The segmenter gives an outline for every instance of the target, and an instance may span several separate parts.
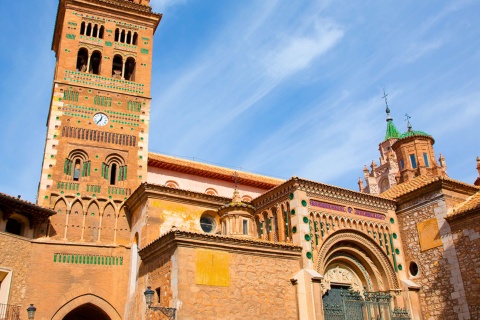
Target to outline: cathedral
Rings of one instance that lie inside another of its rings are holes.
[[[434,151],[434,137],[410,126],[402,133],[394,124],[386,99],[386,135],[379,144],[380,158],[364,168],[356,191],[297,177],[284,180],[165,155],[149,152],[150,93],[153,39],[163,15],[152,12],[148,0],[59,0],[52,45],[56,61],[42,168],[36,204],[0,192],[0,319],[81,320],[160,319],[201,320],[268,319],[335,320],[339,319],[386,320],[480,319],[480,158],[477,158],[478,179],[472,183],[454,180],[448,176],[446,159]]]

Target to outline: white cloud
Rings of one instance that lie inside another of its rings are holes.
[[[270,74],[275,77],[284,77],[306,68],[312,63],[312,61],[334,47],[340,40],[344,34],[341,27],[331,22],[326,21],[316,22],[313,32],[310,35],[301,37],[291,36],[285,41],[281,42],[282,49],[279,51],[276,50],[268,56],[266,61],[268,62],[267,69]]]

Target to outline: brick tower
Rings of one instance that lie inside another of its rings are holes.
[[[56,55],[53,90],[47,125],[47,135],[37,201],[39,205],[54,209],[57,213],[39,232],[50,237],[72,241],[119,243],[128,242],[130,237],[124,210],[122,205],[130,194],[141,182],[146,181],[150,106],[150,91],[153,36],[162,16],[152,12],[148,0],[60,0],[54,34],[52,48]]]

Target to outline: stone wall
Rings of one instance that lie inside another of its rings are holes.
[[[6,269],[12,270],[12,277],[8,302],[11,305],[20,305],[22,312],[27,308],[30,302],[27,298],[28,291],[32,290],[28,286],[27,282],[31,265],[30,258],[32,245],[29,239],[6,233],[0,232],[0,267]],[[26,311],[24,315],[26,316]]]
[[[450,221],[455,246],[460,267],[461,275],[471,318],[476,319],[480,318],[480,254],[480,216],[477,214]]]
[[[227,320],[242,319],[297,319],[297,309],[295,287],[289,282],[295,271],[300,269],[299,260],[284,259],[280,257],[264,256],[240,253],[230,253],[230,284],[216,285],[201,285],[196,283],[196,277],[197,269],[196,262],[197,248],[179,248],[179,263],[182,267],[178,271],[178,298],[181,306],[178,311],[179,319],[198,319],[198,315],[202,314],[202,319],[223,319]]]
[[[418,276],[412,276],[409,271],[409,279],[421,286],[420,297],[421,306],[424,319],[453,319],[454,315],[454,302],[451,295],[454,290],[453,286],[450,282],[450,264],[448,258],[444,257],[444,249],[441,244],[427,250],[422,251],[420,245],[420,238],[417,224],[435,218],[435,215],[442,211],[446,214],[445,202],[441,199],[424,199],[424,203],[412,203],[403,205],[399,214],[397,215],[404,249],[406,268],[408,268],[410,263],[414,262],[418,265],[419,271]],[[437,238],[441,235],[437,233],[433,238]]]

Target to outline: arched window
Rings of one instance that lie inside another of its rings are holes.
[[[16,219],[10,218],[9,220],[8,218],[6,225],[5,232],[17,235],[21,235],[22,229],[22,224],[18,221]]]
[[[94,37],[98,37],[98,26],[96,23],[93,28],[92,36]]]
[[[88,23],[86,30],[86,34],[87,36],[91,36],[92,27],[91,23]]]
[[[80,31],[80,35],[84,35],[85,33],[85,22],[82,22],[81,25]]]
[[[88,55],[88,50],[84,48],[80,48],[77,55],[77,63],[76,70],[80,72],[85,72],[87,71]]]
[[[125,65],[125,75],[124,79],[126,80],[135,81],[135,69],[136,63],[134,58],[130,57],[128,58],[127,59]]]
[[[102,56],[100,52],[98,51],[94,51],[91,56],[90,59],[90,61],[89,72],[95,74],[100,74],[101,66],[101,62]]]
[[[125,43],[125,30],[122,30],[120,36],[120,41],[121,43]]]
[[[132,42],[133,45],[137,45],[137,42],[138,36],[137,32],[134,32]]]
[[[72,177],[73,181],[79,181],[81,177],[90,176],[90,171],[91,163],[88,159],[88,155],[85,151],[78,149],[71,151],[68,157],[65,161],[64,166],[64,173],[68,176]]]
[[[115,36],[114,41],[117,42],[119,41],[119,30],[117,27],[115,30]]]
[[[101,26],[99,30],[99,35],[97,36],[101,39],[105,38],[104,37],[104,26]]]
[[[102,177],[109,181],[110,185],[115,185],[119,182],[123,181],[127,179],[127,167],[124,160],[120,155],[116,154],[110,154],[106,159],[104,163],[102,163]]]
[[[122,56],[117,54],[118,55],[115,55],[113,59],[112,70],[112,77],[116,79],[122,79],[123,60]]]
[[[215,189],[211,188],[207,188],[209,189],[206,189],[205,193],[209,195],[218,195],[218,193]]]
[[[131,31],[128,31],[126,39],[126,43],[129,44],[131,44],[132,36]]]
[[[178,183],[172,180],[168,181],[165,184],[166,188],[167,187],[178,189],[179,187]]]

